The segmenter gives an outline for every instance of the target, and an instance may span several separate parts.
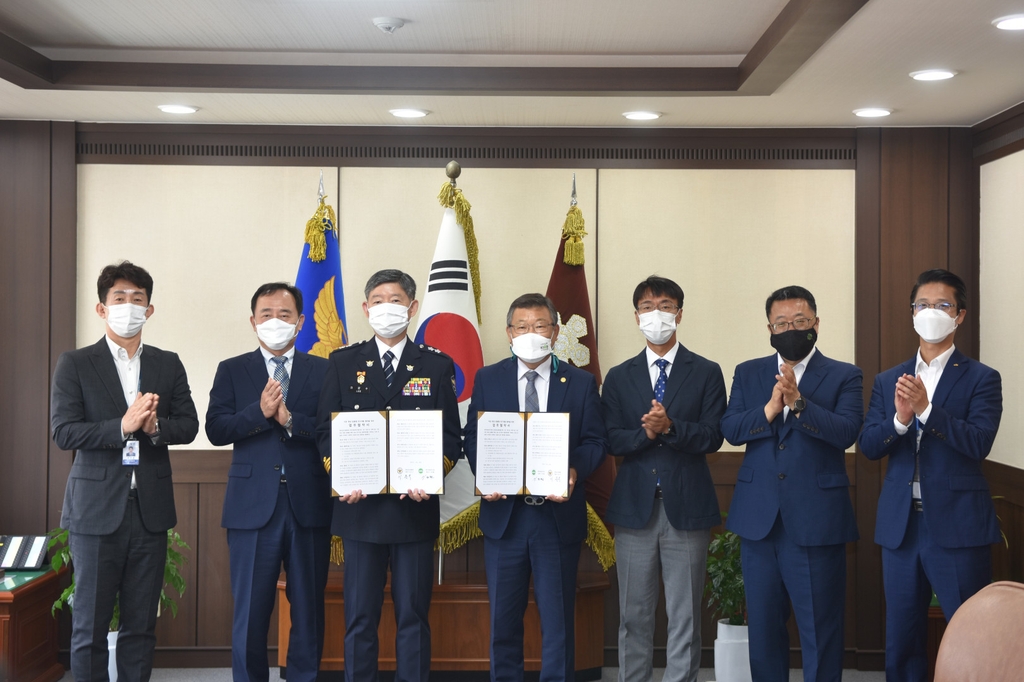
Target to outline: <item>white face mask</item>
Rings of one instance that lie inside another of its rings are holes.
[[[914,329],[923,340],[929,343],[939,343],[953,333],[957,327],[955,318],[940,310],[931,308],[919,311],[913,318]]]
[[[297,324],[290,324],[278,318],[272,318],[264,322],[256,325],[256,333],[261,342],[270,350],[275,351],[284,349],[295,338]]]
[[[551,340],[536,333],[526,333],[512,338],[511,349],[514,355],[525,362],[538,362],[550,355],[552,351]]]
[[[390,303],[381,303],[368,308],[369,324],[376,334],[383,338],[390,339],[396,337],[405,332],[409,325],[409,309],[402,305]]]
[[[118,336],[124,338],[130,338],[136,336],[141,330],[146,320],[146,312],[149,308],[129,303],[106,306],[107,313],[106,322],[109,328]]]
[[[639,328],[644,335],[652,344],[659,345],[666,343],[677,329],[676,318],[676,313],[671,313],[656,310],[639,314]]]

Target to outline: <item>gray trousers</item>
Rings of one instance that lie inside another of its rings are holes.
[[[77,682],[103,682],[107,680],[108,647],[107,634],[116,598],[119,593],[120,625],[116,654],[117,658],[118,682],[147,682],[151,675],[156,638],[155,633],[157,607],[164,576],[167,542],[166,532],[149,532],[143,524],[136,499],[126,500],[126,511],[120,527],[110,535],[88,535],[71,532],[69,536],[76,585],[73,604],[70,660],[73,679]]]
[[[664,584],[668,622],[665,682],[696,682],[701,656],[701,599],[705,580],[709,530],[679,530],[672,527],[665,514],[662,500],[656,499],[650,520],[644,529],[633,529],[617,526],[615,537],[619,591],[620,619],[618,642],[619,682],[651,682],[653,671],[655,615],[660,593],[659,574]]]

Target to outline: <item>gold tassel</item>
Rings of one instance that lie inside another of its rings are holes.
[[[595,553],[601,566],[606,573],[616,562],[616,557],[614,541],[604,523],[591,505],[587,502],[587,520],[588,524],[586,543]]]
[[[443,553],[448,554],[453,552],[475,538],[482,537],[483,533],[478,526],[480,506],[480,501],[476,502],[440,525],[440,533],[435,548],[440,549]]]
[[[323,464],[325,469],[329,474],[331,471],[331,458],[329,457],[323,457]]]
[[[332,536],[331,543],[330,558],[330,562],[340,566],[344,561],[344,551],[342,538],[337,536]]]
[[[471,206],[464,196],[461,190],[457,189],[449,182],[444,182],[437,198],[443,208],[454,208],[457,222],[463,227],[473,288],[478,323],[482,323],[481,312],[481,294],[479,260],[479,251],[474,229],[473,220],[470,214]]]
[[[565,241],[563,257],[563,262],[569,265],[580,266],[584,264],[585,258],[585,248],[582,240],[587,233],[584,228],[584,220],[581,210],[577,205],[572,205],[568,212],[562,228],[562,237]]]
[[[308,256],[312,262],[320,262],[326,259],[326,239],[323,233],[329,229],[333,230],[337,236],[336,224],[336,216],[333,208],[325,203],[326,195],[320,197],[318,206],[312,217],[307,221],[305,231],[305,242],[310,246]]]

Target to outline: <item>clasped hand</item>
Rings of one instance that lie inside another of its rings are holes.
[[[285,404],[283,394],[283,390],[280,383],[272,378],[268,378],[268,381],[261,394],[260,401],[260,408],[265,418],[269,419],[273,418],[282,426],[287,423],[289,412]]]
[[[645,432],[648,439],[652,440],[656,439],[659,434],[665,434],[670,428],[672,423],[667,414],[663,404],[656,400],[651,400],[652,408],[641,418],[641,425]]]
[[[793,368],[783,363],[780,367],[780,373],[775,375],[776,381],[771,397],[764,409],[766,418],[770,422],[783,411],[787,405],[792,410],[800,394]]]
[[[159,396],[154,393],[140,393],[129,407],[121,421],[122,434],[129,434],[141,430],[148,435],[154,435],[157,431],[157,415]]]
[[[927,408],[929,404],[926,387],[920,377],[904,374],[897,380],[895,392],[894,403],[898,421],[908,427],[915,416],[920,416]]]

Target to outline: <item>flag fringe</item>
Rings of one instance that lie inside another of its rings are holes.
[[[335,229],[336,224],[336,217],[333,207],[325,203],[326,195],[319,197],[319,205],[311,218],[307,221],[305,229],[305,241],[309,246],[308,258],[314,262],[320,262],[326,260],[326,239],[323,233],[329,229]]]
[[[479,527],[480,500],[474,503],[440,525],[440,532],[436,547],[446,554],[453,552],[473,539],[484,535]]]
[[[439,203],[443,208],[454,208],[457,223],[462,226],[464,231],[470,272],[472,281],[478,324],[482,322],[481,311],[481,294],[479,260],[479,251],[472,218],[470,214],[471,206],[461,190],[457,189],[451,182],[444,182],[438,196]]]
[[[616,555],[614,541],[606,526],[592,506],[587,502],[587,536],[585,542],[594,552],[604,571],[607,572],[616,562]]]
[[[332,536],[331,541],[330,562],[340,566],[344,561],[344,550],[342,538],[338,536]]]
[[[585,261],[585,248],[582,240],[587,233],[584,228],[584,219],[581,210],[576,204],[569,209],[562,228],[562,237],[565,241],[563,257],[563,262],[569,265],[578,266],[583,265]]]

